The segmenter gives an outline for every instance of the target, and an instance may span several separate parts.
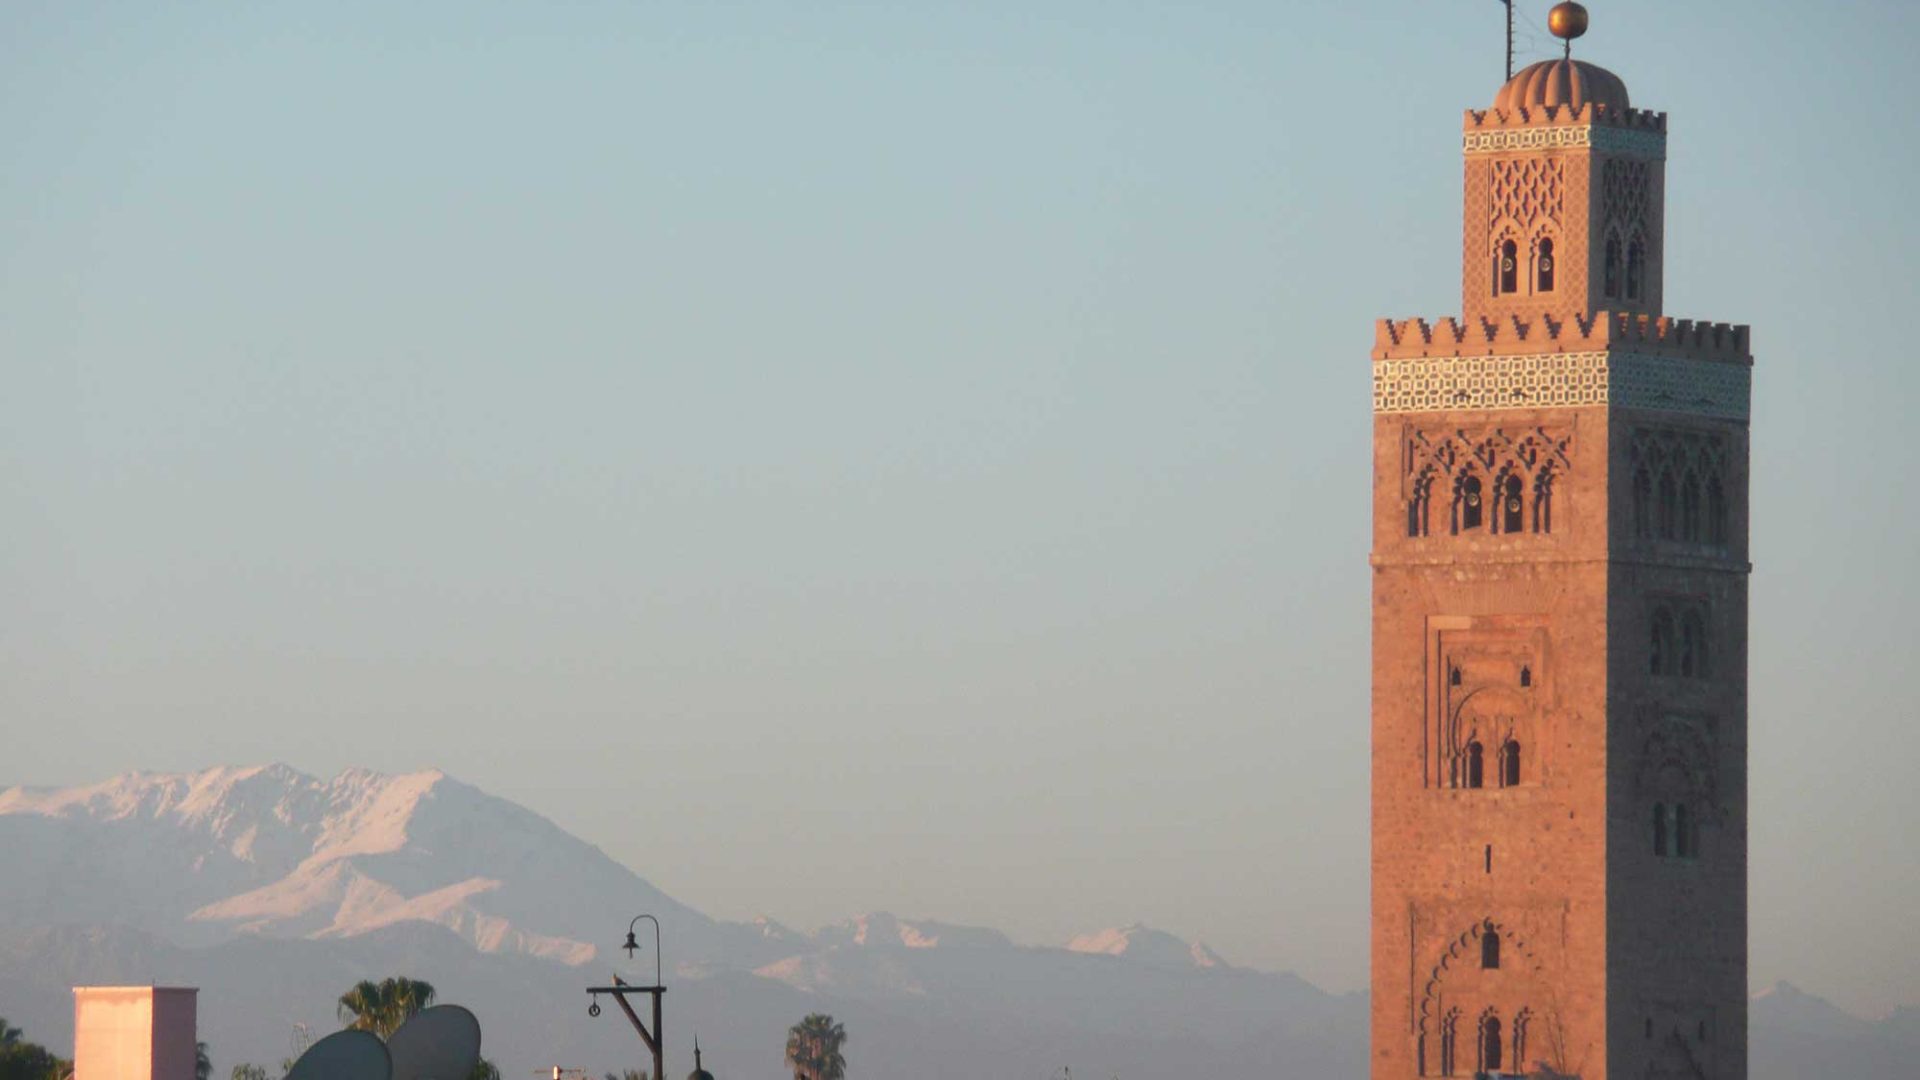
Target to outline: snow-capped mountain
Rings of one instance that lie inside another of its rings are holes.
[[[1188,943],[1170,934],[1135,923],[1127,927],[1103,930],[1074,937],[1065,947],[1072,952],[1120,957],[1132,962],[1172,969],[1223,969],[1229,966],[1209,947],[1199,942]]]
[[[637,910],[659,914],[674,963],[672,1009],[703,1010],[702,1033],[774,1042],[752,1066],[729,1073],[778,1075],[780,1033],[805,1010],[861,1019],[862,1060],[877,1072],[943,1076],[925,1057],[942,1047],[955,1075],[1010,1072],[1063,1055],[1095,1070],[1145,1062],[1267,1075],[1281,1058],[1330,1065],[1358,1059],[1365,1014],[1293,977],[1235,971],[1203,947],[1139,926],[1092,932],[1070,949],[1022,947],[997,930],[874,912],[804,933],[764,918],[749,924],[716,922],[668,897],[602,852],[527,810],[433,770],[394,776],[353,769],[326,780],[277,765],[176,774],[132,773],[95,785],[57,790],[16,788],[0,792],[0,863],[20,871],[0,878],[0,1016],[59,1026],[72,1010],[66,987],[79,982],[162,981],[202,986],[202,1031],[217,1046],[272,1062],[291,1022],[326,1028],[333,998],[356,979],[402,973],[425,978],[481,1013],[496,1059],[512,1073],[568,1060],[565,1047],[616,1054],[625,1046],[617,1026],[585,1023],[579,992],[610,968],[639,971],[606,940]],[[980,1031],[998,1032],[994,1051],[981,1056]]]
[[[58,871],[0,880],[0,923],[96,922],[132,926],[184,944],[209,944],[242,936],[344,939],[410,921],[444,926],[484,952],[524,953],[575,965],[590,962],[625,909],[653,911],[684,941],[712,949],[721,945],[712,921],[674,901],[599,851],[525,809],[434,771],[392,776],[356,769],[323,781],[281,765],[177,774],[131,773],[97,785],[57,790],[14,788],[0,793],[0,855]]]
[[[278,765],[177,774],[132,773],[84,788],[0,790],[0,997],[0,1013],[58,1049],[71,1046],[71,985],[156,982],[200,986],[200,1035],[212,1044],[220,1074],[244,1060],[270,1064],[285,1056],[294,1024],[322,1034],[333,1022],[333,998],[358,979],[398,974],[424,978],[481,1015],[488,1054],[510,1076],[557,1064],[629,1067],[637,1063],[631,1031],[585,1014],[583,988],[646,966],[601,946],[640,909],[659,914],[675,960],[668,1006],[675,1068],[690,1068],[691,1032],[699,1031],[709,1064],[728,1077],[778,1077],[784,1028],[808,1011],[832,1012],[855,1036],[850,1055],[859,1074],[928,1077],[1054,1075],[1064,1064],[1085,1075],[1159,1075],[1193,1070],[1226,1077],[1355,1076],[1365,1068],[1366,996],[1328,994],[1293,976],[1234,968],[1205,946],[1139,924],[1084,933],[1061,948],[1021,946],[994,929],[870,913],[805,933],[765,918],[746,924],[717,922],[663,894],[632,871],[533,812],[434,771],[392,776],[354,769],[326,781]],[[1899,1076],[1920,1041],[1920,1022],[1911,1010],[1869,1023],[1784,983],[1752,1003],[1752,1077],[1767,1080],[1827,1071],[1874,1080]]]

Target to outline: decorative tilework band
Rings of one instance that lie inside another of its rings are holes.
[[[1401,413],[1457,409],[1505,410],[1560,406],[1606,405],[1674,412],[1724,419],[1745,420],[1749,417],[1751,372],[1747,366],[1646,354],[1585,352],[1518,356],[1419,358],[1373,361],[1375,413]]]
[[[1591,147],[1599,151],[1664,161],[1666,154],[1666,137],[1664,132],[1596,125],[1561,125],[1541,127],[1523,127],[1467,132],[1463,137],[1463,151],[1469,155],[1534,150]]]

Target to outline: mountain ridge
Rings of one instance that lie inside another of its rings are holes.
[[[658,914],[673,955],[673,1030],[700,1029],[712,1064],[734,1054],[725,1075],[777,1077],[784,1026],[808,1011],[830,1011],[853,1030],[859,1070],[933,1078],[1053,1074],[1063,1062],[1091,1076],[1203,1071],[1227,1077],[1354,1075],[1366,1067],[1367,994],[1332,995],[1295,976],[1234,967],[1204,945],[1135,923],[1083,933],[1060,945],[1023,945],[992,928],[871,911],[803,933],[766,916],[745,924],[716,921],[660,892],[637,873],[538,814],[434,769],[391,775],[356,767],[324,780],[279,763],[181,773],[129,772],[89,786],[0,789],[0,860],[25,871],[0,878],[0,1012],[55,1047],[71,1047],[71,985],[152,982],[202,986],[201,1029],[223,1063],[280,1060],[293,1025],[320,1032],[332,1023],[332,997],[360,978],[408,973],[482,1015],[489,1055],[511,1075],[556,1064],[632,1065],[631,1032],[585,1017],[581,991],[611,968],[638,977],[648,960],[602,947],[637,909]],[[1753,1080],[1784,1080],[1817,1068],[1875,1080],[1896,1077],[1920,1043],[1920,1010],[1868,1022],[1783,982],[1752,1002]]]

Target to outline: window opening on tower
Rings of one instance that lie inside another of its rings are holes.
[[[1655,675],[1672,674],[1675,650],[1673,618],[1671,612],[1663,606],[1655,610],[1651,625],[1649,661],[1649,673]]]
[[[1537,269],[1537,279],[1536,292],[1554,292],[1554,245],[1551,238],[1543,238],[1539,241],[1536,259]]]
[[[1457,518],[1459,531],[1478,529],[1482,526],[1484,509],[1483,505],[1481,480],[1477,476],[1468,475],[1461,482],[1459,492]]]
[[[1678,487],[1676,478],[1671,470],[1662,471],[1658,486],[1658,538],[1664,540],[1675,540],[1679,538],[1679,511]]]

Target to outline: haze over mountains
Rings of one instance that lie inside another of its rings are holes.
[[[1083,1075],[1149,1076],[1196,1070],[1227,1077],[1359,1076],[1365,1069],[1365,998],[1330,995],[1293,976],[1237,969],[1205,947],[1143,926],[1094,930],[1058,948],[1021,947],[999,931],[870,913],[806,933],[769,921],[721,923],[677,902],[601,852],[532,812],[434,771],[394,776],[354,769],[324,781],[278,765],[177,774],[132,773],[89,787],[0,791],[0,1013],[50,1045],[71,1045],[71,984],[145,981],[201,986],[201,1034],[212,1046],[220,1074],[242,1060],[274,1064],[288,1055],[299,1023],[317,1034],[333,1029],[332,1000],[356,979],[401,974],[426,979],[482,1016],[488,1055],[511,1077],[554,1064],[610,1068],[639,1062],[639,1043],[612,1011],[589,1019],[583,989],[618,970],[631,982],[651,981],[651,947],[632,960],[609,946],[637,912],[658,915],[667,965],[669,1068],[687,1069],[695,1029],[721,1077],[779,1077],[783,1030],[807,1011],[830,1011],[848,1025],[853,1076],[1053,1076],[1064,1065]],[[1920,1048],[1920,1022],[1906,1009],[1876,1025],[1784,986],[1755,1002],[1755,1078],[1790,1075],[1771,1066],[1845,1062],[1854,1077],[1901,1076],[1892,1066]]]

